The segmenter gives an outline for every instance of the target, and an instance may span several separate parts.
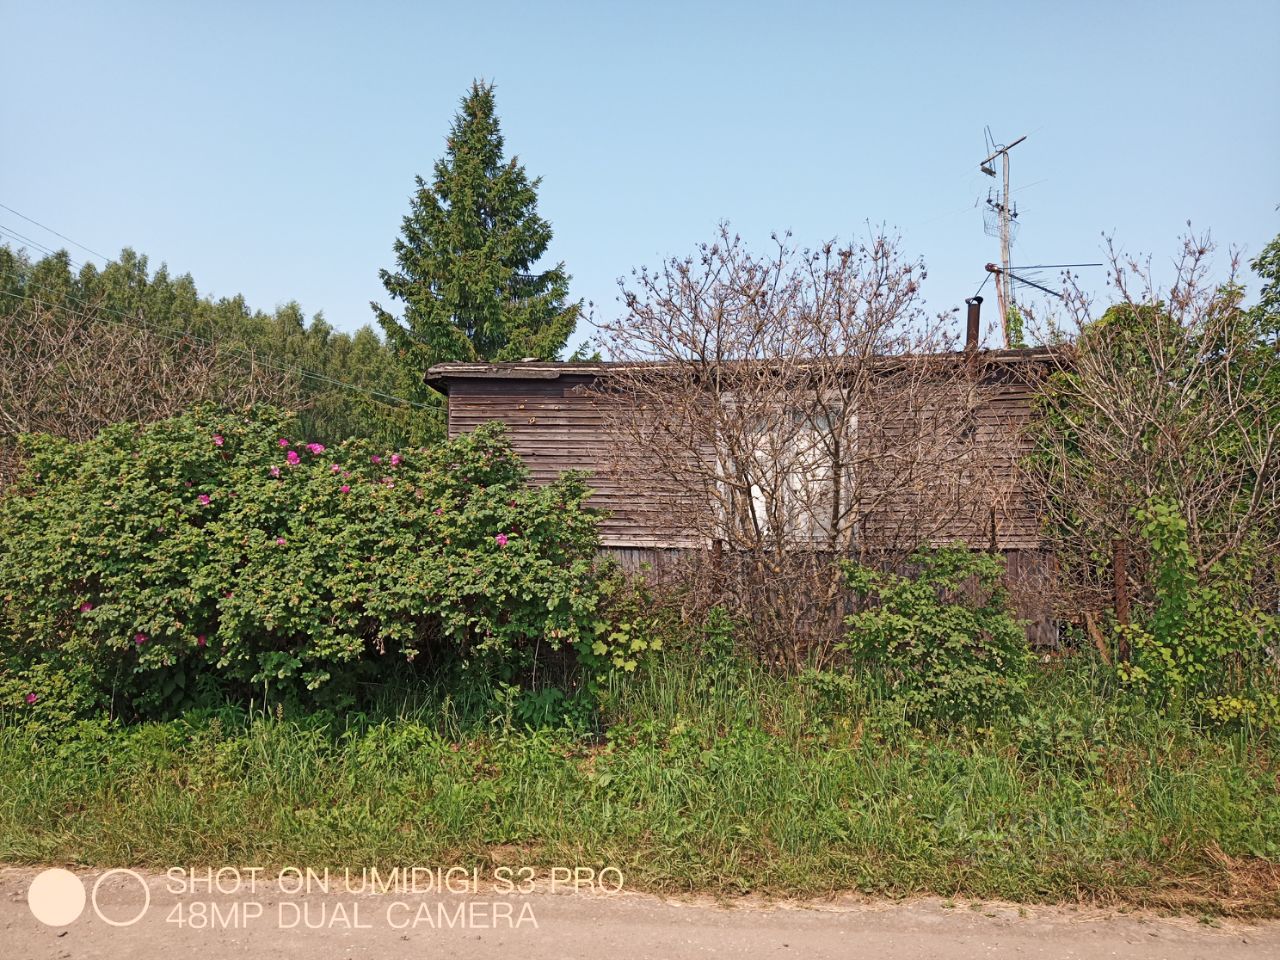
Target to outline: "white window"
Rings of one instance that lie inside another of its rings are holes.
[[[734,441],[724,440],[717,451],[720,520],[728,542],[770,542],[784,546],[806,544],[834,544],[842,532],[847,533],[856,514],[856,479],[853,467],[856,453],[857,416],[851,413],[842,416],[828,409],[767,413],[733,425]]]

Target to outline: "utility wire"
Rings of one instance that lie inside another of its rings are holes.
[[[49,247],[19,233],[11,228],[0,223],[0,233],[6,234],[19,242],[33,247],[47,255],[52,256],[56,255],[56,251]],[[68,261],[76,266],[80,266],[79,263],[71,259],[68,254]]]
[[[44,230],[107,262],[111,262],[112,258],[103,255],[67,236],[0,202],[1,208]]]
[[[1011,266],[1009,270],[1026,270],[1085,267],[1096,267],[1103,266],[1103,263],[1076,263],[1072,264],[1049,264],[1037,265]]]

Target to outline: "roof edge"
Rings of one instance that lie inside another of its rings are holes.
[[[623,369],[656,364],[660,361],[597,361],[593,362],[524,360],[512,362],[482,362],[458,361],[435,364],[428,369],[424,378],[425,384],[443,394],[448,394],[448,384],[451,380],[474,379],[554,380],[564,375],[603,375]],[[1058,346],[1029,347],[977,351],[977,357],[983,360],[1016,363],[1050,359],[1066,352],[1069,348]],[[915,355],[906,354],[893,359],[916,356],[938,359],[961,359],[971,356],[963,350],[944,353]]]

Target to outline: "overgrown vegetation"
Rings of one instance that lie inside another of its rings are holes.
[[[980,372],[957,362],[951,316],[929,316],[920,297],[923,264],[904,255],[898,239],[881,233],[848,245],[832,241],[804,250],[782,235],[764,252],[756,252],[723,224],[715,238],[688,255],[639,271],[621,285],[625,313],[602,324],[599,346],[620,362],[598,385],[609,469],[638,501],[621,504],[667,543],[712,545],[711,550],[689,551],[676,575],[686,603],[703,611],[723,606],[740,624],[741,637],[762,661],[790,671],[836,664],[847,588],[839,561],[850,556],[891,567],[904,562],[918,546],[967,539],[996,521],[1011,526],[1005,509],[1014,478],[1003,455],[1010,438],[983,414],[995,391]]]
[[[1077,327],[1056,371],[1039,393],[1039,415],[1030,426],[1034,450],[1026,465],[1046,519],[1046,536],[1060,571],[1058,606],[1063,615],[1086,628],[1104,657],[1116,662],[1120,676],[1154,708],[1229,727],[1247,719],[1272,724],[1280,714],[1280,663],[1275,612],[1280,595],[1280,350],[1277,343],[1275,242],[1253,264],[1262,281],[1261,302],[1246,310],[1234,260],[1224,281],[1212,277],[1208,239],[1186,239],[1170,286],[1158,287],[1149,266],[1111,252],[1111,278],[1119,299],[1096,318],[1082,292],[1072,287],[1067,298]]]
[[[1058,370],[1039,393],[1040,415],[1031,426],[1035,448],[1028,475],[1039,492],[1048,541],[1061,568],[1060,603],[1064,615],[1079,620],[1086,612],[1101,617],[1115,606],[1117,567],[1121,568],[1134,607],[1148,613],[1159,603],[1159,586],[1142,513],[1162,502],[1177,505],[1194,574],[1202,579],[1227,562],[1252,603],[1274,610],[1280,595],[1280,366],[1274,296],[1277,266],[1274,253],[1254,261],[1263,281],[1261,304],[1246,310],[1234,261],[1224,280],[1213,277],[1209,241],[1190,237],[1184,244],[1172,284],[1158,286],[1150,266],[1112,253],[1111,277],[1118,299],[1099,316],[1081,290],[1069,290],[1073,327]]]
[[[874,604],[846,618],[850,630],[845,646],[876,682],[882,683],[913,721],[981,724],[1018,709],[1025,691],[1030,655],[1023,626],[1010,615],[1007,594],[1001,583],[1003,564],[997,557],[959,547],[918,552],[911,558],[917,575],[902,576],[851,563],[846,565],[846,577],[861,602]]]
[[[712,656],[713,636],[696,657],[668,654],[612,695],[604,740],[583,739],[565,730],[526,730],[491,697],[466,701],[450,686],[390,688],[380,707],[367,714],[279,716],[230,710],[126,728],[87,724],[59,742],[11,726],[0,730],[0,860],[142,865],[255,863],[357,866],[446,863],[617,866],[632,889],[797,895],[852,889],[892,897],[924,893],[1026,901],[1093,900],[1245,915],[1280,914],[1280,801],[1274,736],[1209,734],[1151,711],[1084,659],[1056,665],[1033,676],[1025,716],[981,732],[921,733],[906,722],[902,708],[841,673],[784,678],[735,657]]]
[[[641,403],[614,425],[632,467],[658,464],[652,489],[670,498],[676,528],[717,546],[660,578],[628,577],[601,561],[584,479],[571,475],[537,489],[495,425],[433,448],[311,440],[279,410],[202,408],[149,425],[115,424],[86,442],[30,436],[26,472],[0,499],[0,860],[142,865],[492,863],[616,865],[634,887],[723,893],[923,892],[1027,900],[1087,899],[1280,917],[1280,669],[1276,654],[1277,466],[1280,444],[1272,285],[1249,311],[1234,286],[1195,287],[1206,250],[1188,248],[1190,279],[1167,297],[1130,298],[1084,328],[1043,390],[1032,465],[1063,571],[1062,607],[1097,646],[1032,658],[993,552],[935,546],[974,517],[994,517],[998,490],[979,483],[993,462],[965,422],[982,397],[962,386],[936,401],[951,358],[884,370],[878,349],[935,343],[894,325],[917,316],[915,271],[884,244],[759,262],[726,242],[643,282],[649,299],[631,297],[633,346],[671,339],[669,363],[631,376]],[[679,304],[708,304],[715,320],[719,341],[686,335]],[[786,363],[734,363],[793,341]],[[780,300],[762,321],[761,277]],[[843,293],[800,318],[827,285]],[[689,358],[684,342],[712,344],[710,357]]]
[[[1277,618],[1257,608],[1250,593],[1250,556],[1224,558],[1200,576],[1188,540],[1187,524],[1176,503],[1158,502],[1135,512],[1152,557],[1156,598],[1152,611],[1137,623],[1116,627],[1132,657],[1119,665],[1120,677],[1146,695],[1153,705],[1177,712],[1194,710],[1223,725],[1249,719],[1272,725],[1280,723],[1280,685],[1276,685],[1277,664],[1269,645],[1276,643]]]
[[[527,472],[495,424],[435,448],[393,452],[356,440],[332,448],[295,439],[296,422],[269,407],[233,414],[207,409],[144,427],[122,424],[81,445],[50,437],[31,438],[28,471],[0,502],[0,709],[17,709],[53,723],[103,713],[124,717],[165,715],[223,698],[336,706],[355,703],[359,687],[419,659],[453,659],[486,675],[515,680],[566,646],[595,639],[595,518],[581,506],[588,489],[573,475],[539,489],[527,485]]]
[[[201,294],[190,274],[173,276],[164,265],[152,270],[147,258],[127,249],[102,269],[90,263],[76,269],[64,251],[33,261],[24,253],[0,244],[0,487],[17,472],[17,436],[31,431],[86,441],[114,422],[162,420],[203,401],[239,406],[249,402],[263,402],[299,410],[300,432],[325,444],[359,436],[389,447],[416,446],[441,437],[440,419],[398,400],[422,379],[404,368],[369,326],[350,334],[336,331],[319,313],[308,318],[297,303],[288,303],[270,312],[252,309],[241,296],[215,298]]]

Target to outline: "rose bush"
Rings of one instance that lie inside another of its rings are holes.
[[[25,475],[0,500],[0,695],[4,707],[59,717],[109,709],[116,715],[157,715],[174,711],[202,695],[234,689],[262,700],[294,699],[328,705],[348,703],[360,681],[425,654],[450,653],[509,675],[541,650],[556,650],[591,638],[597,599],[592,568],[598,541],[595,516],[582,505],[589,490],[576,475],[536,489],[496,423],[434,448],[389,453],[356,440],[331,449],[295,438],[288,414],[260,407],[236,414],[207,408],[145,427],[121,424],[81,444],[44,436],[25,439],[30,457]]]

